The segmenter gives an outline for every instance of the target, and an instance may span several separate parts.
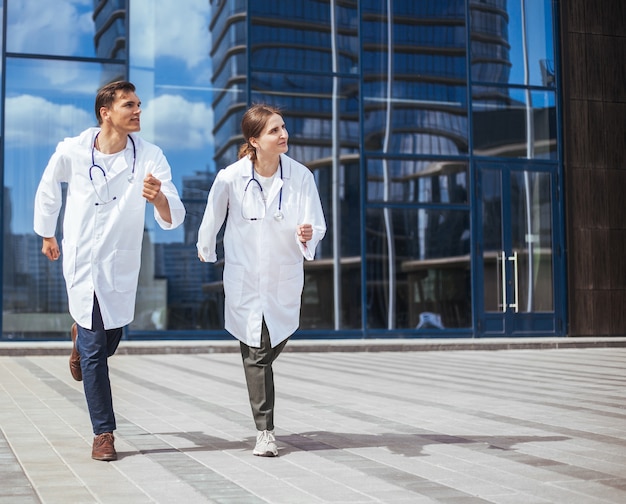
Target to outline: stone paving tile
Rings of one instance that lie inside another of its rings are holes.
[[[255,435],[239,355],[234,352],[204,353],[121,353],[110,360],[118,428],[115,438],[120,460],[108,464],[90,460],[91,435],[82,386],[69,377],[66,354],[0,356],[0,503],[111,503],[332,504],[408,503],[593,504],[626,502],[626,371],[626,348],[510,349],[506,350],[285,352],[275,364],[277,394],[276,429],[281,456],[274,460],[251,456]]]

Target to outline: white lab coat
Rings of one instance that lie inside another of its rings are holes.
[[[129,182],[133,164],[133,146],[129,139],[123,156],[118,159],[107,174],[108,193],[102,172],[92,167],[92,147],[99,128],[89,128],[76,137],[66,139],[59,143],[44,172],[36,193],[34,208],[34,231],[42,237],[54,236],[62,203],[62,182],[67,183],[67,195],[63,222],[62,259],[71,316],[80,326],[91,329],[94,292],[98,298],[105,329],[122,327],[133,321],[144,230],[146,199],[142,197],[143,179],[149,172],[162,182],[161,190],[168,200],[171,212],[172,224],[165,222],[154,208],[155,220],[164,229],[174,229],[184,221],[185,209],[171,180],[171,169],[161,149],[133,134],[136,150],[134,180]],[[108,204],[101,203],[114,197]],[[96,152],[96,164],[100,155]]]
[[[318,242],[325,236],[326,225],[319,196],[313,175],[308,168],[285,155],[281,155],[283,176],[275,181],[268,195],[266,217],[259,220],[244,220],[241,207],[245,188],[252,175],[252,162],[246,157],[218,172],[209,194],[204,215],[199,229],[197,246],[199,257],[208,262],[216,262],[216,237],[227,215],[224,237],[224,267],[223,280],[225,296],[225,329],[238,339],[251,347],[260,347],[261,325],[264,317],[269,331],[272,348],[287,338],[299,327],[301,299],[304,282],[303,259],[313,260]],[[305,246],[297,239],[297,225],[309,223],[313,228],[313,238]],[[282,220],[275,219],[274,215],[278,208],[282,186]]]

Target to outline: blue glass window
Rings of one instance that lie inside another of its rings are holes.
[[[481,1],[471,0],[470,5],[471,31],[472,44],[471,53],[472,80],[495,83],[553,87],[555,74],[554,61],[553,9],[554,2],[550,0],[497,0]]]

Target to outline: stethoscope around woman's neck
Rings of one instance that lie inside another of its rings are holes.
[[[281,187],[279,193],[279,199],[278,208],[274,215],[274,220],[282,220],[284,216],[282,212],[282,194],[283,188],[281,183]],[[253,181],[257,183],[260,189],[261,193],[264,191],[259,181],[255,178],[255,174],[254,163],[252,163],[251,173],[252,173],[251,179],[248,183],[248,185]],[[279,156],[279,161],[280,179],[282,183],[283,177],[282,160]],[[247,185],[246,188],[247,191]]]

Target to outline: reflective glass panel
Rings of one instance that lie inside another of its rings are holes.
[[[440,330],[446,328],[464,328],[472,326],[471,307],[469,210],[415,209],[386,209],[368,209],[366,226],[367,260],[367,327],[374,329],[407,329]]]
[[[305,264],[308,285],[307,289],[318,288],[320,304],[311,303],[312,296],[303,297],[303,312],[302,329],[322,328],[356,328],[361,326],[360,290],[361,278],[360,227],[355,223],[360,222],[360,167],[358,113],[358,83],[357,79],[305,74],[260,73],[255,71],[251,76],[252,102],[265,102],[277,105],[282,109],[289,134],[289,150],[288,155],[310,168],[314,174],[325,214],[328,229],[325,237],[318,246],[315,264]],[[335,304],[335,292],[339,292],[340,300]],[[335,249],[340,251],[340,257],[333,258]],[[313,313],[319,313],[316,319]]]
[[[438,159],[434,160],[412,159],[392,159],[368,157],[367,164],[367,197],[369,202],[384,201],[415,203],[447,203],[468,204],[468,166],[466,161]]]
[[[527,89],[480,86],[472,86],[473,99],[474,153],[483,156],[510,157],[536,159],[556,159],[558,154],[557,143],[555,95],[553,91],[532,91]]]
[[[553,289],[553,212],[551,174],[547,172],[515,171],[508,173],[495,169],[483,169],[481,179],[483,235],[484,239],[483,260],[484,294],[485,310],[493,312],[513,311],[517,313],[548,312],[554,310]]]
[[[67,312],[67,299],[60,261],[50,262],[41,252],[41,238],[33,233],[33,200],[41,175],[58,142],[96,124],[93,107],[96,91],[104,83],[123,74],[123,67],[105,66],[95,63],[9,59],[6,68],[6,95],[4,171],[4,217],[3,332],[6,338],[35,338],[58,337],[58,331],[66,337],[71,321]]]
[[[118,39],[125,41],[124,15],[125,1],[109,1],[110,7],[117,6],[117,16],[104,17],[104,13],[94,21],[94,3],[76,0],[21,0],[7,2],[7,51],[15,53],[24,53],[61,56],[94,57],[97,53],[104,52],[107,45],[115,46],[114,38],[109,36],[116,30]],[[105,24],[110,22],[108,29]]]
[[[525,171],[511,174],[511,224],[513,253],[517,259],[513,273],[516,277],[517,293],[517,308],[520,313],[553,311],[553,269],[552,216],[551,175],[547,173]]]
[[[482,173],[481,190],[482,199],[481,204],[481,213],[483,241],[483,255],[482,259],[484,306],[485,311],[503,311],[502,270],[503,233],[502,220],[502,174],[500,170],[483,169]]]
[[[223,308],[218,304],[221,293],[221,273],[216,266],[198,261],[196,247],[197,233],[206,204],[207,193],[215,176],[213,131],[214,125],[212,103],[213,99],[210,33],[210,4],[203,0],[190,0],[182,4],[161,2],[157,10],[150,0],[133,0],[130,6],[130,29],[133,34],[130,47],[130,79],[137,87],[137,93],[142,101],[142,137],[162,148],[171,167],[173,181],[182,197],[187,213],[184,224],[173,231],[162,230],[153,217],[153,208],[147,208],[142,264],[135,317],[129,331],[205,329],[223,330]]]
[[[411,2],[393,3],[393,15],[389,16],[388,10],[392,3],[382,2],[363,2],[363,50],[362,54],[364,114],[363,118],[364,146],[365,150],[410,154],[455,155],[468,153],[466,66],[465,11],[464,2],[451,0],[438,2]]]
[[[358,69],[359,51],[357,36],[357,2],[353,0],[335,3],[334,16],[331,10],[333,3],[314,0],[304,0],[297,2],[250,2],[251,8],[250,60],[253,68],[268,70],[303,70],[319,72],[354,72]]]
[[[470,0],[471,54],[472,79],[476,82],[484,82],[506,84],[522,84],[536,86],[554,87],[555,83],[553,24],[552,0]]]

